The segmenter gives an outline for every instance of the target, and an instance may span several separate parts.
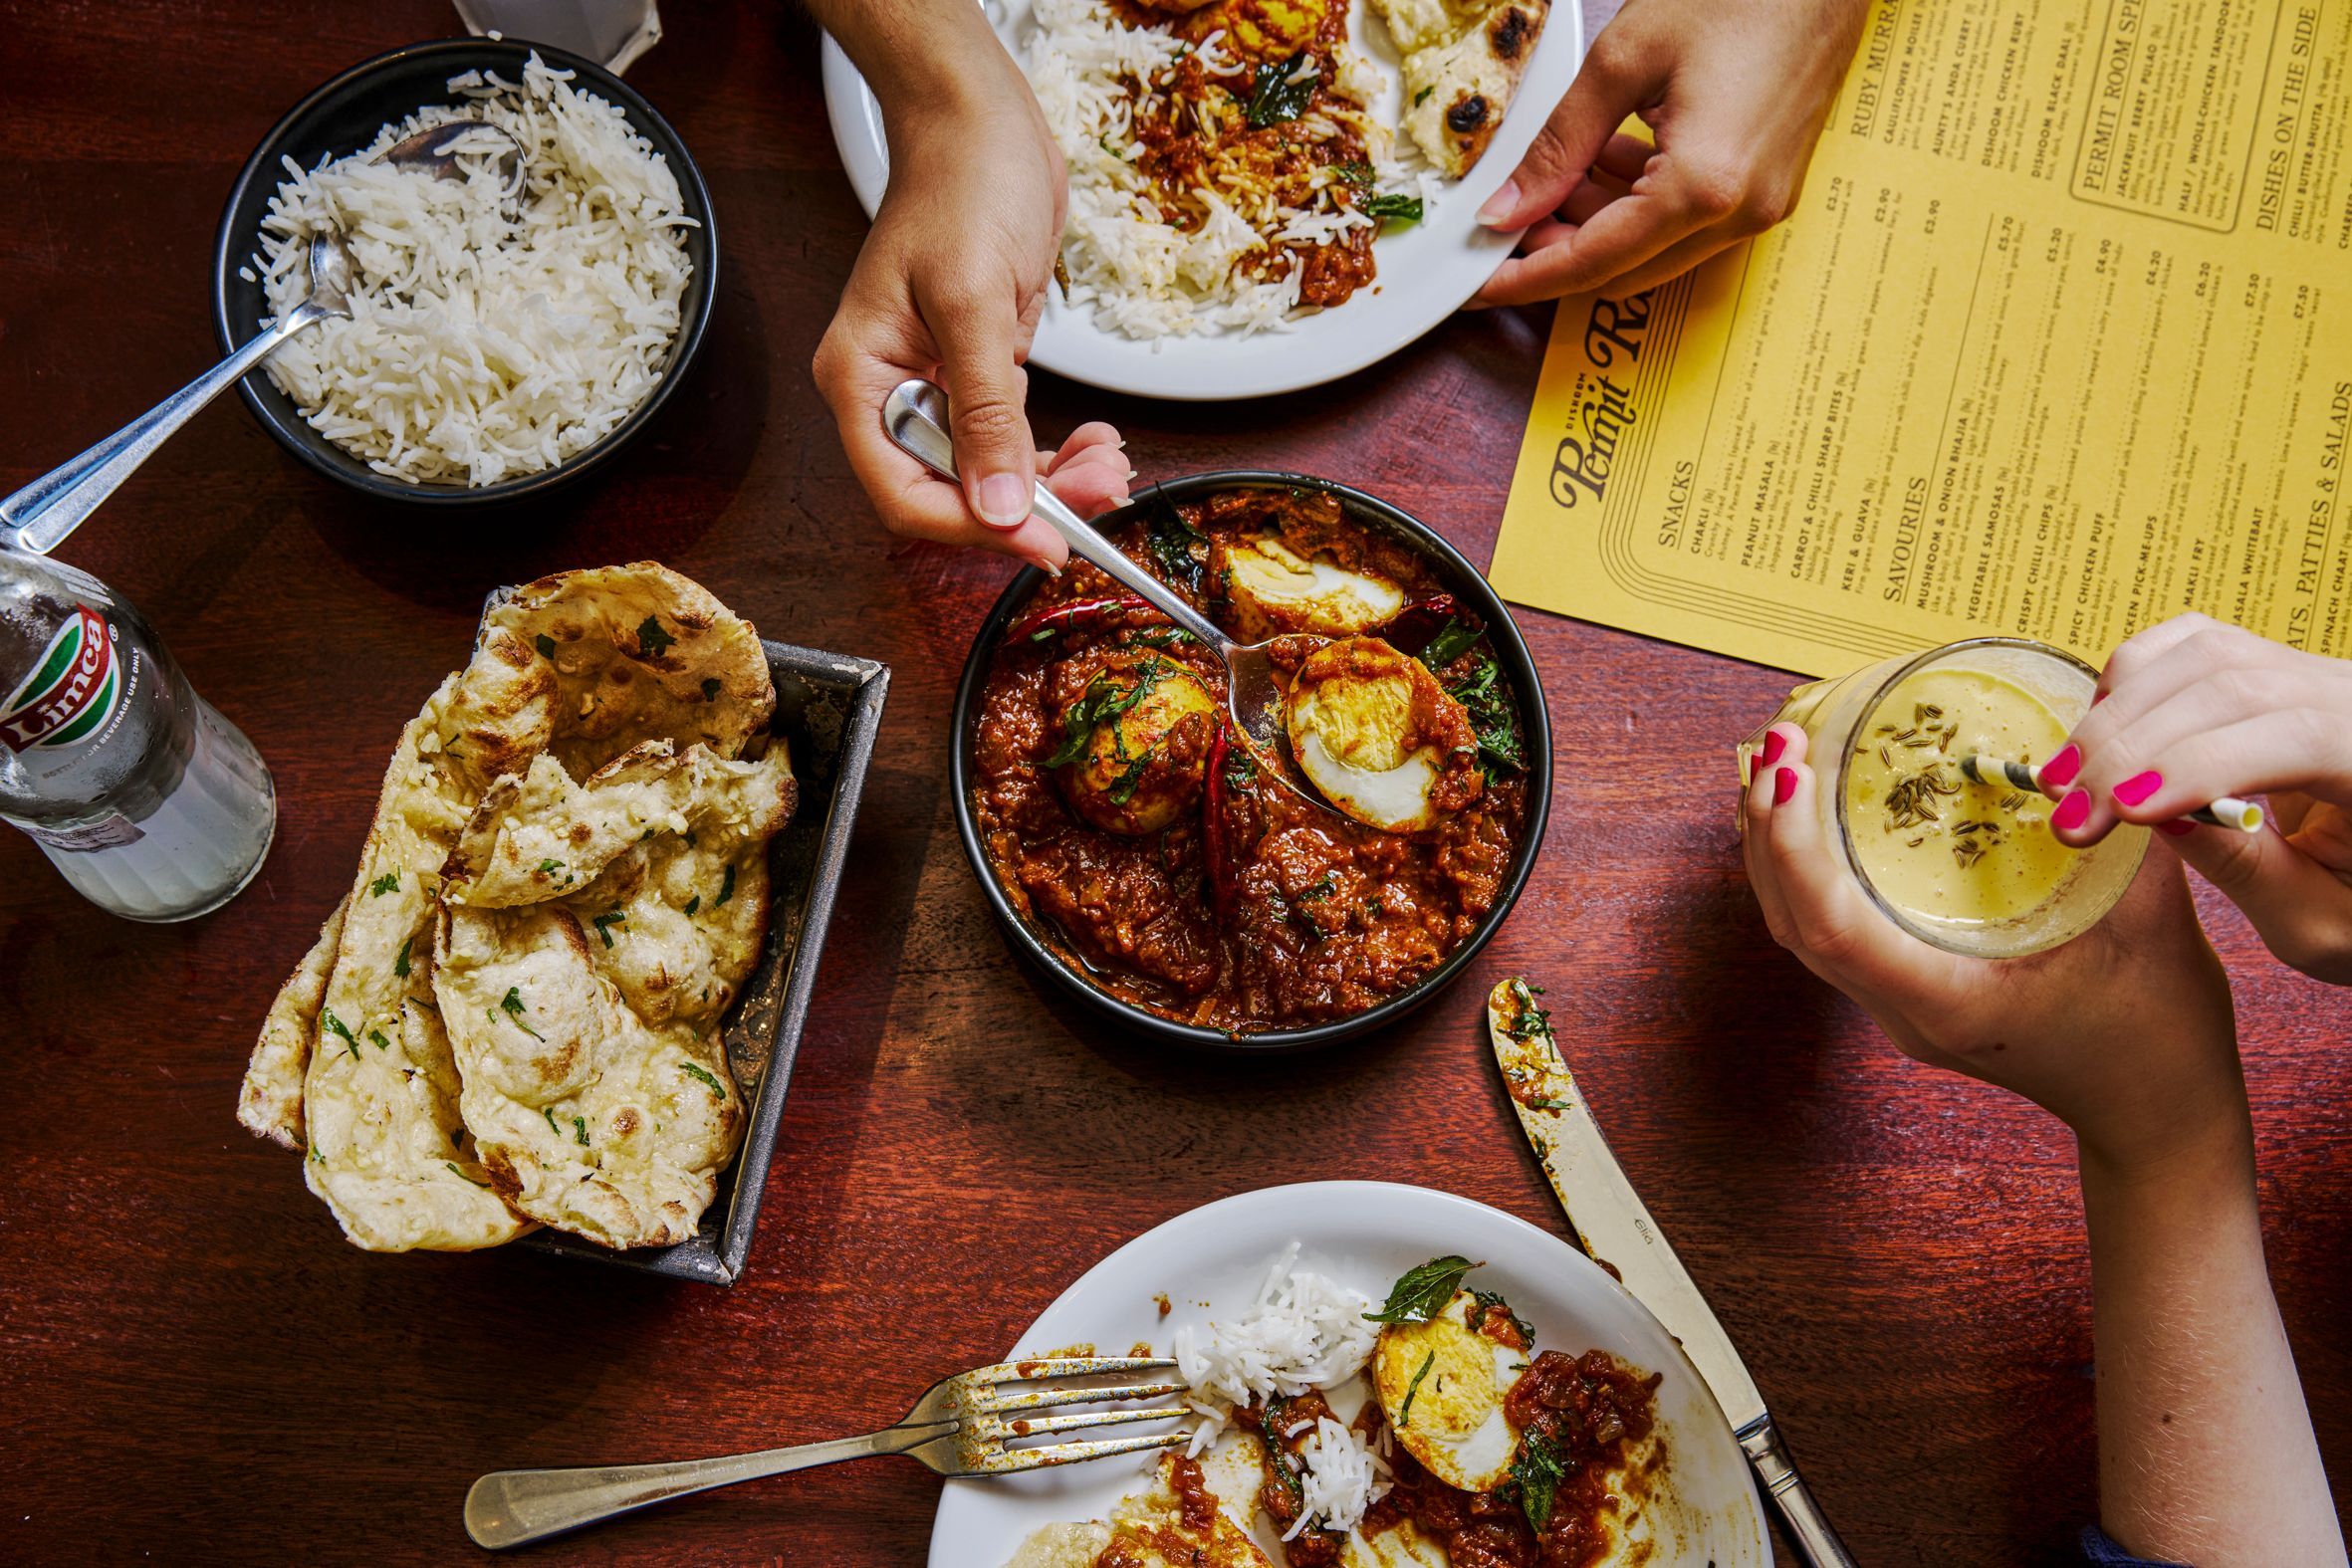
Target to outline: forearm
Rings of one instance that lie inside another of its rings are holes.
[[[2205,1568],[2342,1562],[2344,1548],[2299,1382],[2266,1274],[2254,1190],[2250,1132],[2236,1120],[2200,1148],[2179,1152],[2155,1172],[2122,1173],[2088,1150],[2083,1155],[2082,1184],[2093,1265],[2101,1524],[2118,1542],[2139,1555],[2180,1560]]]
[[[919,105],[937,109],[1010,90],[1027,96],[1026,84],[974,0],[806,0],[811,13],[842,47],[876,95],[887,118]]]

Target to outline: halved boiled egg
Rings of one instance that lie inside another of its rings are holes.
[[[1531,1359],[1529,1349],[1491,1337],[1472,1325],[1490,1314],[1468,1291],[1459,1288],[1443,1310],[1425,1322],[1389,1324],[1378,1335],[1370,1366],[1374,1389],[1396,1440],[1437,1478],[1462,1490],[1492,1491],[1510,1477],[1522,1434],[1507,1416],[1504,1402]]]
[[[1292,633],[1309,633],[1330,637],[1351,637],[1387,623],[1404,608],[1406,594],[1400,586],[1374,574],[1346,568],[1321,558],[1306,559],[1294,552],[1277,534],[1265,534],[1220,544],[1211,562],[1226,586],[1236,628],[1246,642]]]
[[[1300,771],[1337,809],[1373,827],[1396,832],[1423,831],[1479,795],[1485,783],[1476,763],[1477,738],[1468,713],[1419,661],[1374,638],[1359,637],[1328,643],[1309,654],[1294,674],[1288,701],[1288,731]]]

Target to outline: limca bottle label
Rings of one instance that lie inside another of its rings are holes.
[[[101,731],[122,701],[122,685],[116,649],[116,630],[103,616],[86,606],[78,606],[77,614],[57,630],[31,674],[0,705],[0,744],[20,753],[35,747],[59,749],[75,746]]]

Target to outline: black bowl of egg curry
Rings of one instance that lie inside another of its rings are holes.
[[[1266,471],[1224,471],[1154,485],[1095,524],[1109,539],[1244,643],[1279,638],[1277,662],[1292,679],[1291,734],[1299,767],[1340,817],[1284,786],[1230,729],[1222,662],[1093,567],[1074,560],[1058,579],[1027,568],[1007,587],[975,640],[956,695],[951,773],[959,837],[1009,942],[1083,1007],[1144,1036],[1200,1047],[1287,1052],[1358,1037],[1406,1014],[1456,980],[1507,917],[1529,876],[1548,815],[1551,752],[1547,710],[1525,640],[1485,577],[1435,530],[1392,504],[1329,480]]]

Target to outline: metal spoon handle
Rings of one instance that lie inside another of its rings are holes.
[[[174,432],[222,391],[253,368],[282,341],[331,313],[308,302],[138,419],[0,502],[0,545],[45,555],[62,542]]]
[[[1231,638],[1115,547],[1040,482],[1036,488],[1033,510],[1062,537],[1072,554],[1094,564],[1211,648],[1222,650],[1233,647]],[[886,398],[882,421],[892,441],[943,478],[957,479],[958,471],[948,422],[948,400],[942,388],[918,377],[900,383]]]

